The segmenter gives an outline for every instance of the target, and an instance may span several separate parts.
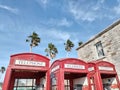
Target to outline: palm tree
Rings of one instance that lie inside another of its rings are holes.
[[[45,49],[46,54],[47,52],[46,56],[50,56],[51,59],[52,57],[52,59],[56,57],[56,55],[58,52],[58,51],[55,45],[51,43],[48,43],[48,48]]]
[[[0,69],[0,80],[2,76],[5,71],[5,67],[3,65]]]
[[[79,44],[78,45],[80,46],[84,43],[81,41],[77,43]]]
[[[26,42],[30,42],[30,52],[32,52],[32,47],[38,46],[41,40],[37,33],[33,32],[32,35],[29,35],[28,38],[27,40],[26,38]]]
[[[73,42],[72,41],[68,39],[66,42],[65,44],[64,42],[65,48],[65,49],[67,52],[66,58],[67,56],[68,58],[68,52],[72,52],[71,51],[74,46]]]
[[[6,68],[2,66],[0,71],[2,72],[0,73],[4,73],[5,69]]]

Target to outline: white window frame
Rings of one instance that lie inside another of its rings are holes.
[[[100,58],[104,57],[105,55],[101,41],[100,41],[95,44],[95,45],[97,53],[97,57]]]

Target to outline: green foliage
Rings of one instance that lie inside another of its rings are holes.
[[[65,50],[68,52],[72,51],[71,50],[74,46],[74,45],[72,41],[68,39],[66,42],[65,44],[64,42],[65,48]]]
[[[5,68],[6,67],[2,66],[0,71],[3,73],[4,73],[5,69]]]
[[[81,41],[77,43],[79,44],[78,45],[80,46],[84,43]]]
[[[64,42],[65,48],[65,49],[67,52],[66,57],[68,57],[68,52],[72,52],[71,51],[74,46],[73,42],[72,41],[68,39],[66,42],[65,44]]]
[[[26,39],[26,42],[30,42],[30,46],[32,50],[32,47],[38,46],[41,40],[37,33],[33,32],[31,36],[30,34],[28,37],[28,39]],[[31,50],[30,49],[30,51],[31,51]]]
[[[52,59],[56,57],[56,55],[58,52],[58,51],[55,45],[51,43],[48,43],[48,48],[45,49],[46,54],[47,52],[46,56],[50,56]]]

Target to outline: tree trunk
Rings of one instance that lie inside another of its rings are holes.
[[[69,55],[69,52],[67,50],[66,57],[67,59]]]
[[[30,46],[30,54],[32,51],[32,46]]]

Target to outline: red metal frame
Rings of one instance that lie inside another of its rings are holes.
[[[38,54],[32,53],[19,53],[21,54],[16,54],[11,56],[9,65],[7,69],[4,81],[2,90],[13,90],[16,77],[18,79],[36,79],[36,85],[39,85],[40,83],[40,78],[44,76],[45,76],[46,80],[46,86],[45,90],[51,90],[49,89],[53,87],[52,86],[56,87],[56,90],[65,90],[64,87],[64,80],[69,80],[70,85],[66,84],[69,86],[70,90],[74,90],[73,83],[74,83],[73,80],[77,78],[86,77],[87,77],[88,83],[89,84],[85,86],[81,89],[84,90],[103,90],[103,84],[102,79],[108,77],[113,77],[116,79],[117,83],[117,85],[114,85],[112,86],[113,88],[118,87],[120,90],[120,83],[114,65],[108,62],[102,60],[94,61],[87,63],[82,60],[75,58],[69,58],[59,59],[52,63],[51,67],[49,69],[49,59],[46,57]],[[50,79],[54,79],[54,81],[55,85],[51,85],[50,87]]]
[[[78,77],[82,76],[82,75],[87,77],[88,69],[87,63],[82,60],[74,58],[64,58],[66,59],[61,59],[57,60],[54,62],[53,63],[50,68],[51,75],[52,73],[55,78],[56,76],[56,81],[57,79],[56,83],[57,87],[56,90],[65,90],[64,87],[64,81],[65,79],[69,79],[70,81],[70,90],[74,90],[73,87],[73,79]],[[85,87],[87,88],[82,90],[88,90],[88,87]],[[75,66],[78,65],[78,67]],[[79,66],[80,64],[80,68]]]
[[[115,76],[115,77],[117,81],[117,85],[120,90],[120,85],[118,77],[116,72],[115,67],[113,64],[102,60],[97,60],[99,61],[93,61],[88,63],[88,71],[89,71],[88,75],[89,89],[90,90],[92,90],[91,86],[92,88],[92,84],[93,85],[95,90],[103,90],[102,76],[103,77]],[[94,81],[94,86],[91,81],[91,77],[92,78],[94,79],[93,83]]]
[[[50,86],[50,79],[49,75],[50,77],[49,66],[49,59],[44,56],[38,54],[32,53],[19,53],[21,54],[16,54],[11,56],[9,65],[7,69],[3,85],[3,89],[1,90],[13,90],[15,81],[16,78],[27,79],[27,78],[36,79],[36,84],[37,86],[40,82],[40,77],[45,76],[46,78],[46,89],[44,90],[49,90]]]

